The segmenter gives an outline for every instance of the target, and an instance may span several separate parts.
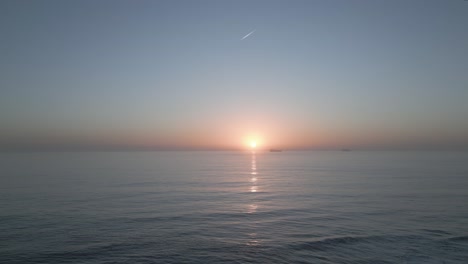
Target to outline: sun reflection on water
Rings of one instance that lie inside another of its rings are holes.
[[[250,188],[250,192],[257,192],[258,188],[256,183],[257,181],[257,177],[255,176],[259,173],[257,173],[256,154],[254,150],[252,150],[251,161],[251,171],[250,173],[252,176],[250,180],[251,183],[252,181],[252,185]]]
[[[250,182],[249,191],[251,194],[251,201],[249,205],[248,206],[247,213],[252,214],[256,213],[258,209],[258,204],[255,202],[258,190],[258,181],[259,179],[257,169],[256,155],[255,150],[252,150],[251,155],[251,168],[249,182]],[[248,240],[246,244],[252,247],[261,245],[260,244],[260,242],[258,238],[254,228],[253,232],[249,233],[248,236]],[[252,227],[255,227],[255,223],[253,223]]]
[[[252,213],[256,212],[256,211],[258,207],[256,204],[250,204],[248,209],[248,213]]]

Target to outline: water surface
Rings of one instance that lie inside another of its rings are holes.
[[[468,154],[461,152],[364,152],[316,151],[271,153],[267,152],[204,152],[163,151],[158,152],[0,153],[0,263],[466,263],[468,256]]]

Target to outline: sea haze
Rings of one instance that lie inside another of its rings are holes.
[[[280,152],[162,151],[156,152],[9,153],[0,154],[0,263],[284,263],[466,263],[468,254],[468,152],[440,152],[286,151]]]

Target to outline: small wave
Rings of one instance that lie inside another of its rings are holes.
[[[454,236],[456,237],[447,238],[446,240],[450,241],[459,242],[468,242],[468,236]]]
[[[451,233],[441,230],[435,229],[420,229],[423,231],[429,233],[437,234],[442,235],[450,235]]]
[[[345,244],[355,244],[359,243],[368,242],[372,240],[380,239],[380,237],[372,236],[346,236],[342,237],[337,237],[325,238],[321,240],[300,243],[292,247],[296,250],[323,250]]]

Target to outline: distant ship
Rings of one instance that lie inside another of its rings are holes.
[[[344,149],[341,149],[341,151],[346,151],[344,152],[348,151],[351,151],[351,149],[346,148],[342,148]]]
[[[270,152],[282,152],[282,149],[270,149]]]

